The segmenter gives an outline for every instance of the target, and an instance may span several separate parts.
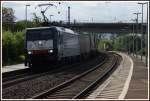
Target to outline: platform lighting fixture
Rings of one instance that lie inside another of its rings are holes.
[[[142,27],[143,23],[143,5],[148,3],[146,2],[144,3],[137,3],[140,4],[142,6],[141,13],[142,11],[142,15],[141,28],[141,36],[142,34],[141,43],[141,50],[143,47],[142,39],[143,37],[143,25]],[[141,61],[142,59],[142,53],[141,55]]]
[[[138,20],[139,14],[143,14],[139,12],[136,13],[132,13],[135,14],[137,17],[137,22],[138,24]]]
[[[137,24],[136,27],[136,32],[138,35],[138,22],[139,14],[143,14],[139,12],[135,13],[132,14],[135,14],[137,16],[136,23]],[[136,51],[135,52],[137,58],[137,48],[138,48],[137,44],[135,44],[136,46]]]
[[[27,7],[31,5],[28,4],[26,5],[25,6],[25,13],[26,25],[26,29],[27,27]]]
[[[132,39],[133,43],[133,49],[132,47],[133,51],[132,49],[133,53],[133,57],[134,55],[134,45],[135,47],[134,38],[134,34],[135,36],[134,27],[135,29],[134,24],[133,22],[133,32],[132,30],[133,36],[133,41]],[[130,19],[134,22],[136,22],[138,20],[136,19]]]
[[[146,4],[147,6],[147,20],[146,33],[147,33],[145,38],[147,38],[145,40],[146,48],[145,55],[146,53],[145,57],[146,56],[145,62],[146,60],[146,67],[148,62],[147,59],[147,57],[148,53],[147,55],[148,51],[147,53],[148,47],[147,43],[149,42],[147,42],[148,38],[147,40],[148,35],[147,37],[148,33],[148,2],[143,2],[145,3],[137,3],[142,5],[142,9],[143,11],[143,5]],[[143,13],[144,12],[142,12],[142,13]]]

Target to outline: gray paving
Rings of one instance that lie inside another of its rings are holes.
[[[18,64],[14,65],[6,66],[2,67],[2,73],[13,71],[27,68],[29,67],[25,66],[23,65],[25,64]]]
[[[134,67],[133,74],[130,85],[129,84],[129,89],[125,98],[128,99],[148,99],[148,66],[147,68],[143,62],[141,62],[141,60],[136,58],[132,56],[130,57],[133,59],[134,63]]]
[[[136,55],[134,54],[135,57],[139,59],[143,62],[144,62],[145,65],[146,61],[146,57],[144,56],[142,56],[142,61],[141,59],[141,55]],[[133,54],[132,55],[133,57]]]

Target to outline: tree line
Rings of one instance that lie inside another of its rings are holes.
[[[106,49],[105,50],[106,45],[112,49],[110,50],[117,51],[128,52],[133,53],[145,55],[145,52],[146,48],[145,50],[146,45],[145,44],[145,40],[142,40],[143,48],[141,48],[141,36],[135,36],[137,37],[133,36],[133,34],[131,33],[127,35],[119,35],[119,34],[114,38],[108,39],[110,40],[106,39],[100,39],[99,43],[99,47],[98,47],[100,51],[105,51]],[[105,48],[104,46],[105,43]]]
[[[14,15],[15,11],[12,8],[2,7],[2,65],[9,65],[18,63],[23,62],[25,57],[24,56],[24,42],[25,28],[28,27],[37,27],[42,26],[41,23],[42,21],[40,17],[38,17],[34,12],[33,15],[33,19],[30,21],[23,20],[19,21],[16,21],[16,17]]]
[[[38,27],[43,26],[43,22],[41,17],[37,16],[36,13],[32,13],[33,17],[31,21],[22,20],[20,21],[16,21],[16,17],[14,15],[15,11],[11,8],[2,7],[2,61],[3,65],[9,65],[17,63],[23,62],[25,57],[24,56],[24,42],[25,28],[28,27]],[[125,36],[116,36],[116,37],[109,40],[101,39],[100,38],[99,46],[100,47],[98,47],[100,51],[104,50],[104,44],[108,45],[109,44],[111,46],[112,50],[119,51],[125,51],[129,50],[132,54],[134,48],[135,51],[137,45],[137,53],[140,54],[142,53],[144,56],[145,52],[145,48],[141,48],[143,49],[140,48],[141,37],[137,36],[136,38],[132,38],[134,37],[130,35],[126,36],[128,35]],[[58,23],[59,22],[53,22],[54,25]],[[133,39],[136,44],[133,45]],[[143,41],[143,45],[145,46],[144,39]]]

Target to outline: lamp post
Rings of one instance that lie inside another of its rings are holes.
[[[142,44],[143,40],[143,5],[147,3],[146,2],[144,3],[137,3],[140,4],[142,6],[141,13],[142,11],[142,15],[141,26],[141,50],[143,47],[143,42]],[[143,54],[141,52],[141,59],[142,61],[142,56]]]
[[[139,14],[142,14],[138,12],[139,13],[132,13],[135,14],[137,16],[136,23],[137,24],[136,28],[136,32],[138,35],[138,22]],[[136,51],[135,52],[137,58],[138,45],[137,41],[135,44],[136,46]],[[136,42],[136,38],[135,36],[135,40]]]
[[[132,31],[133,35],[133,51],[132,49],[133,53],[133,57],[134,55],[134,43],[135,45],[134,40],[134,23],[133,26],[133,33]]]
[[[25,10],[25,14],[26,22],[26,29],[28,27],[27,18],[27,7],[31,5],[24,5],[26,6]]]
[[[148,36],[148,2],[146,2],[147,6],[147,19],[146,32],[146,40],[145,38],[146,50],[145,48],[146,52],[145,50],[145,55],[146,67],[148,62],[148,60],[147,62],[148,54],[148,44],[147,46],[148,42],[148,38],[147,40]]]
[[[137,3],[142,5],[142,14],[143,12],[143,8],[144,4],[146,4],[147,6],[147,22],[146,20],[147,24],[146,27],[145,40],[145,59],[146,67],[148,62],[147,60],[148,56],[147,58],[148,52],[148,44],[147,46],[148,42],[148,38],[147,40],[148,36],[147,37],[148,34],[148,2],[143,3]],[[142,16],[142,24],[143,26],[143,14]],[[142,31],[143,32],[143,29],[141,29]],[[140,27],[142,28],[144,27]],[[143,34],[144,33],[142,33],[142,34]]]
[[[133,34],[132,38],[133,36],[133,49],[132,47],[133,51],[132,49],[133,53],[133,57],[134,55],[134,47],[135,49],[134,45],[135,45],[134,40],[135,38],[134,37],[135,31],[135,27],[133,22],[133,28],[132,32]],[[137,20],[135,19],[130,19],[134,22],[135,21]]]
[[[68,27],[70,27],[70,6],[68,6]]]

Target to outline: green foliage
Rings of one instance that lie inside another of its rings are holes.
[[[25,59],[25,55],[21,54],[19,57],[18,63],[19,62],[23,62]]]
[[[12,30],[12,27],[10,27],[14,25],[15,18],[16,19],[14,15],[14,10],[11,8],[2,7],[2,15],[3,27],[2,25],[3,29],[4,30],[9,31],[7,30]]]
[[[14,12],[15,12],[12,8],[8,8],[4,7],[2,9],[2,16],[3,26],[2,27],[4,31],[7,31],[16,32],[25,30],[25,28],[30,27],[37,27],[41,26],[42,21],[40,20],[42,19],[35,14],[37,13],[33,13],[33,17],[32,21],[29,21],[23,20],[15,22],[16,17],[14,16]]]
[[[99,42],[98,47],[98,51],[105,51],[106,45],[111,45],[112,43],[112,41],[111,40],[101,39]],[[105,46],[104,47],[104,45],[105,45]]]
[[[141,49],[141,37],[138,36],[134,37],[130,35],[131,36],[119,36],[115,38],[113,46],[113,50],[118,51],[129,51],[130,49],[130,52],[133,52],[133,47],[135,52],[136,48],[137,46],[137,53],[139,54],[143,53],[141,54],[145,54],[145,50],[143,49]],[[142,41],[143,43],[143,47],[145,47],[144,40]],[[134,44],[133,46],[133,42],[134,40]]]
[[[115,51],[125,51],[125,47],[124,43],[125,41],[124,37],[120,36],[122,37],[117,37],[114,42],[113,46]]]
[[[4,33],[3,31],[2,42],[2,52],[3,50],[2,55],[2,57],[3,65],[15,63],[19,61],[20,61],[20,56],[24,54],[24,33],[22,32],[17,32],[13,33],[9,31],[5,31]]]
[[[136,36],[136,37],[130,34],[131,35],[119,35],[116,37],[109,39],[105,39],[102,37],[99,42],[98,50],[101,51],[105,51],[104,47],[107,48],[105,47],[106,45],[110,45],[111,46],[112,44],[112,50],[115,51],[120,51],[124,52],[131,51],[129,52],[133,53],[133,47],[134,49],[134,54],[136,50],[138,55],[139,54],[145,55],[145,48],[142,48],[141,50],[141,36]],[[142,40],[143,47],[145,47],[145,42],[146,41]],[[134,45],[133,43],[134,40]],[[103,45],[105,44],[105,46]]]
[[[26,22],[27,21],[24,20],[16,22],[15,29],[15,31],[21,31],[25,29],[26,27]]]
[[[142,49],[141,48],[139,52],[138,50],[138,54],[146,55],[145,54],[145,50],[147,49],[143,48]]]
[[[16,22],[14,30],[15,32],[20,31],[26,30],[24,29],[27,27],[34,27],[34,25],[32,21],[21,20],[21,21]]]
[[[35,27],[39,27],[40,25],[41,24],[33,21],[19,20],[21,21],[18,21],[14,24],[10,26],[9,27],[10,31],[14,32],[23,31],[27,28]],[[5,30],[5,29],[4,28],[4,30]]]

